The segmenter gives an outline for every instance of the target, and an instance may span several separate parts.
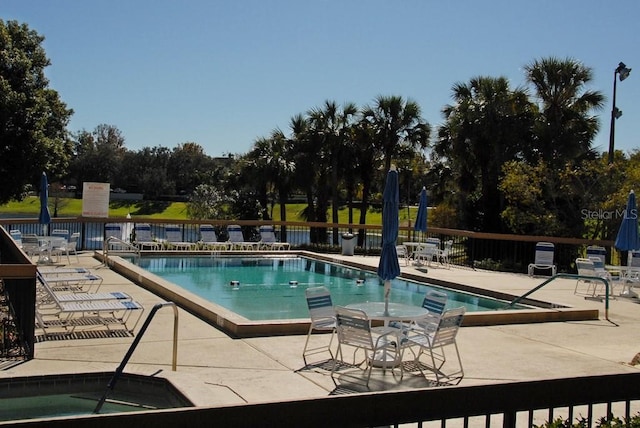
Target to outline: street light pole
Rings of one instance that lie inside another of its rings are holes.
[[[622,111],[616,107],[616,94],[617,82],[616,77],[620,76],[619,77],[620,81],[624,80],[629,76],[631,69],[626,67],[626,65],[621,61],[618,66],[614,71],[613,88],[612,108],[611,115],[611,120],[609,142],[608,161],[609,165],[613,163],[615,139],[615,121],[622,115]]]

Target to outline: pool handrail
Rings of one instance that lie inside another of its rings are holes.
[[[177,371],[177,354],[178,332],[178,312],[176,304],[173,302],[164,302],[155,304],[124,357],[108,384],[104,393],[98,402],[93,412],[94,414],[98,414],[107,398],[108,394],[113,390],[117,381],[123,372],[126,365],[149,325],[156,312],[163,307],[172,305],[174,313],[173,349],[172,360],[172,371]]]
[[[140,257],[140,249],[134,245],[130,243],[116,237],[111,236],[106,239],[104,243],[103,250],[104,264],[108,265],[110,246],[114,243],[124,248],[123,250],[119,250],[111,249],[111,252],[119,254],[121,253],[132,254],[135,256]]]
[[[552,276],[540,284],[529,291],[518,297],[512,300],[506,307],[507,308],[513,307],[516,304],[534,292],[538,290],[558,278],[573,279],[579,280],[580,279],[603,282],[605,286],[605,320],[610,321],[608,316],[609,304],[609,282],[604,278],[595,276],[591,276],[559,273]]]

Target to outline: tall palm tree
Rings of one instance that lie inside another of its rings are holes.
[[[319,143],[319,138],[310,125],[308,118],[301,114],[297,114],[290,119],[291,138],[290,136],[292,160],[295,164],[295,183],[305,194],[307,205],[305,209],[301,214],[308,222],[321,222],[326,221],[326,207],[323,209],[323,199],[325,199],[323,192],[318,191],[319,183],[322,183],[321,176],[326,173],[323,156],[322,147]],[[312,243],[324,242],[323,231],[311,226],[310,231],[310,239]]]
[[[375,143],[375,136],[376,130],[368,120],[362,118],[352,129],[352,135],[353,149],[354,153],[358,153],[357,157],[358,161],[355,166],[362,188],[359,224],[366,224],[366,215],[368,210],[370,197],[374,183],[378,175],[382,153]],[[360,229],[358,235],[358,246],[363,247],[365,244],[365,237],[364,230]]]
[[[322,108],[311,109],[308,113],[310,125],[318,137],[329,163],[330,173],[330,181],[329,186],[331,195],[332,215],[332,223],[338,223],[339,195],[339,177],[341,174],[340,165],[341,167],[340,159],[343,159],[346,149],[345,145],[349,135],[347,131],[353,120],[358,110],[354,103],[346,103],[342,108],[338,107],[337,102],[326,100]],[[333,244],[338,245],[338,228],[333,228]]]
[[[436,156],[445,159],[456,173],[458,193],[456,203],[462,214],[462,227],[478,230],[497,232],[501,230],[500,214],[505,204],[498,189],[502,166],[506,161],[518,158],[531,140],[531,129],[533,121],[533,112],[526,91],[522,89],[511,90],[507,78],[477,77],[470,80],[468,84],[456,83],[452,90],[455,103],[444,108],[443,112],[446,122],[439,130],[439,137],[434,149]]]
[[[595,157],[591,144],[599,128],[598,120],[592,113],[603,108],[604,96],[600,92],[587,89],[587,85],[592,81],[592,70],[576,60],[569,58],[563,60],[553,57],[533,61],[525,67],[527,81],[533,86],[538,103],[539,112],[534,129],[535,134],[534,159],[528,159],[534,164],[536,156],[541,158],[549,167],[551,174],[547,179],[547,187],[549,191],[545,192],[546,207],[553,211],[555,216],[562,219],[567,230],[575,230],[575,225],[583,222],[580,216],[580,210],[574,209],[585,200],[582,192],[568,193],[563,188],[563,180],[559,175],[564,168],[573,168],[568,164],[586,161]]]
[[[554,167],[562,166],[566,160],[583,157],[591,152],[591,144],[599,128],[597,118],[591,115],[592,111],[603,108],[604,96],[598,91],[587,90],[587,85],[592,81],[592,70],[576,60],[569,58],[563,60],[553,57],[536,60],[525,66],[526,79],[534,87],[536,96],[539,102],[539,116],[535,126],[537,154]]]
[[[389,171],[394,156],[398,155],[404,146],[423,149],[428,146],[431,129],[429,124],[421,118],[421,110],[419,105],[414,101],[397,96],[378,96],[375,100],[373,106],[364,107],[362,114],[364,118],[370,122],[375,131],[375,143],[382,151],[384,158],[384,170]]]
[[[294,164],[289,159],[289,143],[281,130],[275,129],[268,138],[257,138],[252,149],[243,159],[250,165],[245,173],[249,173],[253,177],[252,182],[259,186],[258,193],[263,195],[262,205],[266,213],[268,200],[271,200],[272,208],[274,203],[272,195],[277,193],[280,206],[281,221],[286,221],[286,203],[292,174],[294,170]],[[286,228],[284,232],[283,240],[286,237]]]

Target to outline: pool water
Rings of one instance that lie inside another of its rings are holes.
[[[384,300],[384,283],[373,273],[309,258],[294,256],[226,257],[222,256],[210,257],[166,257],[150,256],[135,260],[136,264],[158,276],[179,286],[190,292],[253,321],[309,318],[304,291],[309,287],[324,286],[331,291],[333,305],[347,305],[353,303]],[[485,297],[406,280],[394,279],[392,285],[390,301],[420,306],[426,291],[431,288],[446,292],[448,296],[447,308],[464,306],[468,312],[489,311],[504,308],[505,302]]]
[[[100,398],[99,395],[52,394],[54,395],[48,395],[14,398],[7,398],[0,400],[0,421],[5,421],[23,419],[30,419],[92,414]],[[148,410],[151,408],[132,404],[113,402],[106,400],[99,414],[103,414]]]
[[[99,372],[61,375],[49,375],[0,379],[0,421],[62,417],[73,415],[92,415],[109,382],[113,376],[113,372]],[[191,407],[192,403],[185,397],[168,381],[162,378],[123,373],[114,389],[110,392],[99,413],[104,414],[185,407]]]

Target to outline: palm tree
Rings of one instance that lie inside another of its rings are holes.
[[[382,151],[384,159],[384,170],[389,171],[393,159],[406,146],[423,149],[427,147],[429,140],[431,129],[429,124],[421,118],[421,109],[417,103],[409,99],[405,100],[400,96],[379,96],[375,99],[373,107],[364,107],[362,114],[364,118],[370,122],[375,131],[375,143]]]
[[[340,160],[344,158],[346,141],[348,137],[348,129],[351,124],[354,117],[358,110],[355,104],[351,103],[347,103],[340,109],[335,101],[330,101],[326,100],[322,108],[311,109],[308,113],[310,126],[319,139],[322,146],[322,150],[326,153],[325,158],[328,159],[330,171],[330,189],[332,205],[332,223],[338,223],[339,195],[339,176],[341,175]],[[333,244],[338,246],[338,228],[333,228]]]
[[[604,96],[598,91],[587,90],[586,86],[592,81],[592,70],[576,60],[569,58],[563,60],[553,57],[536,60],[525,66],[526,80],[534,87],[539,103],[539,114],[535,129],[536,137],[536,154],[555,167],[563,165],[566,160],[583,157],[591,152],[591,144],[599,128],[597,118],[591,115],[591,111],[603,108]]]
[[[533,121],[533,111],[526,92],[521,89],[511,90],[507,78],[475,77],[468,84],[456,83],[452,88],[455,104],[444,107],[443,112],[446,122],[439,130],[438,137],[434,150],[436,156],[446,161],[454,172],[456,179],[456,205],[463,217],[461,227],[498,232],[501,228],[500,214],[504,205],[498,186],[504,162],[520,157],[524,149],[531,140],[531,129]]]
[[[311,127],[308,118],[301,114],[297,114],[290,119],[291,139],[291,154],[295,167],[295,184],[304,191],[307,202],[307,206],[301,214],[308,222],[321,222],[326,220],[326,206],[322,214],[323,199],[325,199],[323,192],[319,191],[319,184],[323,181],[319,178],[326,173],[321,147],[318,136]],[[310,231],[310,243],[324,242],[323,231],[311,226]]]
[[[381,151],[375,144],[375,130],[371,123],[363,117],[352,129],[352,135],[353,149],[354,153],[358,153],[355,169],[358,174],[362,188],[359,224],[366,224],[366,216],[373,185],[377,175],[382,157]],[[361,247],[365,245],[365,239],[364,230],[360,229],[358,235],[358,241],[357,245]]]
[[[548,191],[544,195],[547,208],[558,218],[562,219],[562,223],[567,231],[574,231],[577,224],[584,223],[575,207],[583,200],[585,195],[580,192],[568,193],[563,188],[565,181],[560,176],[560,171],[574,168],[573,163],[578,164],[596,157],[591,145],[593,140],[599,129],[598,119],[591,113],[603,107],[604,96],[600,92],[585,89],[592,79],[592,70],[576,60],[569,58],[563,60],[553,57],[533,61],[525,67],[527,81],[534,87],[538,103],[539,113],[534,127],[535,141],[533,156],[528,159],[533,164],[538,156],[549,166],[550,176],[546,178]]]

